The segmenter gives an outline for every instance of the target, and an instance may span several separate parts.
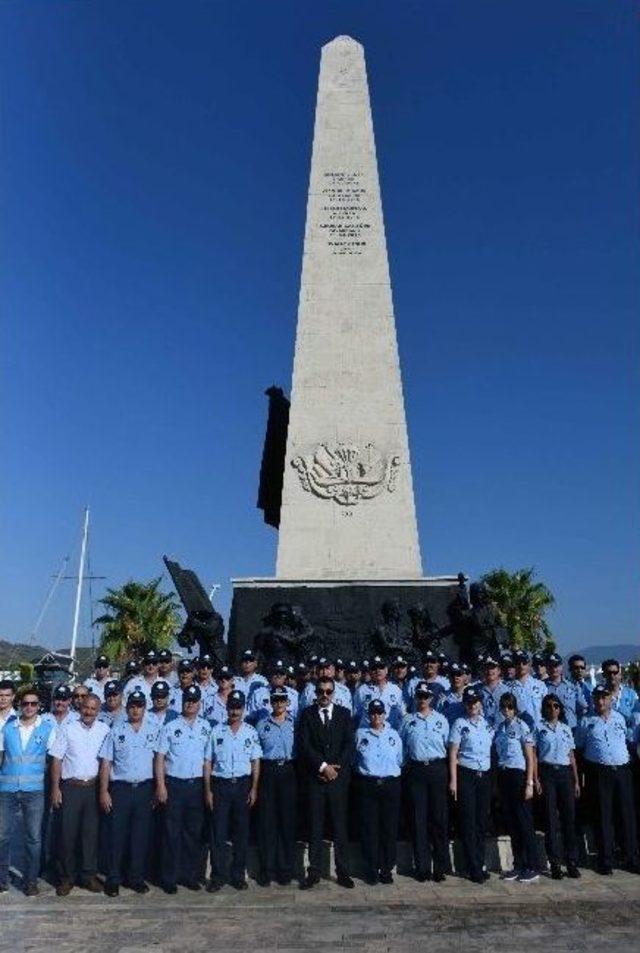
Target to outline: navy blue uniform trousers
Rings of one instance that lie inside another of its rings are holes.
[[[491,794],[491,781],[489,771],[479,771],[459,766],[457,777],[457,798],[460,835],[469,876],[477,878],[482,875],[484,865],[485,845]]]
[[[168,799],[164,811],[164,830],[161,865],[163,885],[173,886],[177,883],[179,870],[183,880],[189,882],[198,881],[200,874],[200,850],[202,830],[204,818],[204,801],[203,780],[201,776],[191,779],[179,779],[167,776]]]
[[[525,770],[514,768],[499,768],[498,773],[498,785],[503,813],[511,841],[515,870],[537,870],[538,866],[537,851],[532,809],[532,799],[525,800],[526,774]]]
[[[357,778],[357,787],[359,796],[361,833],[361,848],[367,875],[371,878],[377,877],[378,873],[390,874],[396,863],[396,854],[401,792],[400,777],[362,777]]]
[[[411,805],[413,848],[415,870],[419,874],[432,874],[432,860],[434,874],[444,874],[449,868],[448,816],[448,775],[447,762],[444,758],[425,763],[411,760],[406,767],[405,780],[409,793]]]
[[[251,778],[247,776],[234,779],[212,778],[213,806],[211,818],[211,860],[212,878],[215,882],[222,883],[226,881],[226,843],[230,838],[232,843],[232,858],[228,877],[233,883],[244,880],[246,872],[250,824],[250,808],[247,801],[251,785]]]
[[[112,809],[108,819],[108,843],[107,884],[119,885],[126,879],[131,885],[141,884],[145,879],[153,806],[153,782],[149,780],[138,783],[132,783],[121,781],[112,781],[109,788],[112,801]]]
[[[619,822],[622,851],[628,864],[636,865],[638,861],[638,850],[632,773],[630,765],[612,766],[589,763],[589,773],[595,807],[596,833],[599,863],[604,866],[613,867],[615,838],[614,815]]]
[[[258,808],[258,837],[261,871],[269,879],[290,880],[294,875],[295,855],[297,788],[295,768],[293,761],[280,762],[263,759],[261,763],[260,788]]]
[[[576,864],[578,860],[578,843],[575,822],[576,816],[573,771],[569,765],[558,765],[539,762],[539,778],[542,785],[542,795],[545,811],[545,847],[549,863],[560,864],[562,854],[560,840],[561,831],[566,863]]]

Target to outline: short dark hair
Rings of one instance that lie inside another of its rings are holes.
[[[330,676],[322,676],[317,679],[316,684],[316,688],[321,684],[331,683],[332,687],[332,691],[335,690],[335,679]]]
[[[573,665],[573,663],[577,661],[581,661],[586,663],[586,658],[577,652],[569,657],[568,662],[569,666]]]
[[[518,714],[518,706],[516,697],[514,693],[510,692],[506,692],[501,695],[499,702],[499,707],[502,708],[507,704]]]
[[[559,705],[560,711],[559,717],[561,721],[566,721],[565,707],[560,698],[554,693],[551,692],[543,697],[541,708],[542,715],[545,716],[550,707],[551,703],[555,703]]]
[[[603,672],[608,668],[612,666],[616,666],[619,671],[621,668],[620,662],[617,659],[611,658],[601,661],[601,668]]]
[[[2,679],[0,682],[0,690],[10,690],[15,693],[16,689],[13,681],[9,679]]]

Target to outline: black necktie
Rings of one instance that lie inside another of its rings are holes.
[[[330,726],[329,713],[328,709],[322,709],[323,723],[324,731],[328,731]]]

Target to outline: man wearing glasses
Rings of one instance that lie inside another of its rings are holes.
[[[39,714],[40,699],[35,690],[26,690],[20,701],[20,716],[6,722],[0,733],[0,893],[8,891],[9,857],[11,843],[18,812],[21,816],[24,834],[23,845],[25,861],[23,872],[23,890],[28,897],[39,893],[37,882],[40,863],[42,826],[45,804],[44,786],[47,756],[51,751],[56,732],[56,728],[51,721],[43,719]]]
[[[547,663],[548,677],[545,682],[547,693],[551,693],[558,697],[563,705],[567,724],[574,731],[581,720],[587,713],[589,707],[577,685],[564,677],[563,670],[563,658],[556,653],[552,653],[547,656]]]
[[[309,819],[309,869],[300,889],[310,889],[320,881],[325,808],[330,813],[333,827],[336,873],[338,885],[351,889],[355,885],[349,874],[347,819],[347,807],[350,769],[354,750],[354,733],[351,714],[345,707],[334,702],[335,683],[332,677],[320,676],[316,689],[316,703],[304,709],[300,716],[297,740],[297,749],[306,774],[308,797],[307,803]]]
[[[568,661],[570,677],[569,680],[576,685],[584,704],[590,709],[591,699],[592,686],[586,679],[586,661],[584,657],[578,654],[573,654]]]
[[[76,721],[81,719],[81,711],[84,701],[89,695],[89,689],[83,685],[73,687],[71,699],[71,707],[69,712],[70,716],[70,721]]]
[[[610,692],[612,709],[620,713],[625,721],[628,740],[631,741],[634,720],[633,713],[638,700],[638,695],[631,686],[622,684],[622,675],[620,663],[614,659],[606,659],[601,664],[605,685]]]
[[[97,695],[104,702],[104,689],[107,683],[112,677],[110,673],[110,659],[105,655],[99,655],[95,660],[94,676],[87,678],[84,683],[87,690]]]

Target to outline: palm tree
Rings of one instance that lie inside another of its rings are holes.
[[[180,624],[178,612],[179,604],[175,602],[173,593],[166,594],[159,589],[161,577],[146,583],[137,582],[132,580],[117,589],[108,589],[106,596],[99,602],[109,611],[95,620],[94,624],[101,626],[101,650],[112,659],[121,661],[129,657],[139,655],[148,650],[169,647]]]
[[[553,651],[555,647],[551,630],[545,618],[546,612],[555,606],[555,598],[544,583],[534,581],[535,572],[534,568],[521,569],[511,573],[501,568],[486,573],[482,578],[487,587],[491,600],[495,604],[510,635],[514,646],[535,650]]]

